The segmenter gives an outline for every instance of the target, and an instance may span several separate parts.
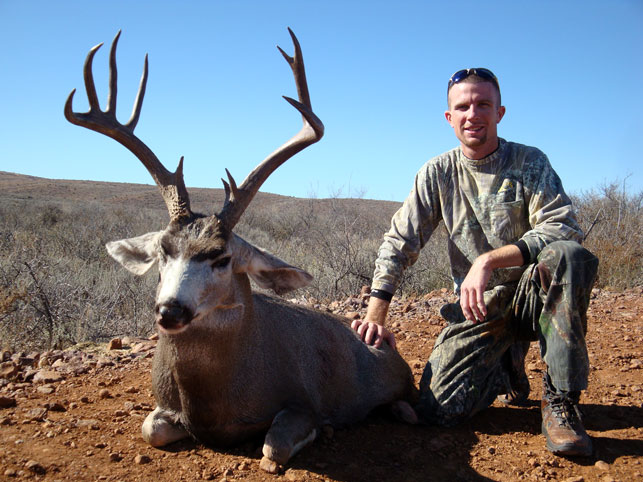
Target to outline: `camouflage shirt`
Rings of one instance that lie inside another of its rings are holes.
[[[531,263],[546,245],[557,240],[582,240],[582,233],[568,197],[564,192],[560,179],[551,166],[545,154],[536,148],[499,139],[499,149],[481,160],[471,160],[464,156],[460,147],[429,160],[417,173],[413,188],[402,206],[393,216],[390,227],[378,252],[372,288],[394,293],[399,284],[402,272],[416,261],[421,250],[442,219],[448,233],[448,250],[456,294],[475,259],[485,252],[522,240],[527,244]],[[526,267],[495,269],[487,288],[518,280]]]

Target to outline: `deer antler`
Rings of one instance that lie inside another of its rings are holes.
[[[119,123],[116,117],[117,83],[116,48],[121,33],[119,30],[112,43],[109,62],[110,68],[108,104],[106,111],[101,111],[97,96],[92,73],[92,64],[95,53],[103,44],[99,44],[91,49],[87,56],[84,67],[84,79],[90,110],[85,113],[77,113],[72,111],[72,102],[76,89],[72,90],[66,102],[64,111],[66,119],[73,124],[99,132],[119,142],[137,156],[153,177],[160,190],[172,220],[176,220],[192,217],[188,193],[184,183],[182,171],[183,156],[179,162],[176,172],[172,173],[166,169],[147,145],[133,134],[140,115],[147,81],[148,69],[148,59],[145,55],[144,68],[134,107],[130,120],[124,125]]]
[[[283,97],[303,115],[303,128],[293,137],[271,154],[254,169],[238,187],[226,168],[229,183],[223,180],[226,194],[224,205],[218,217],[227,229],[231,231],[263,183],[280,165],[299,152],[322,138],[324,131],[324,126],[320,119],[313,113],[306,78],[303,59],[299,42],[290,28],[289,29],[295,51],[293,57],[288,56],[281,48],[277,47],[291,67],[293,72],[300,102],[288,97]]]

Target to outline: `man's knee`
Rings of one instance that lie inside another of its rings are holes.
[[[566,282],[583,281],[588,284],[592,285],[598,268],[598,258],[578,243],[574,241],[556,241],[546,246],[541,252],[538,257],[538,262],[539,266],[546,266],[551,274],[553,278],[558,278],[558,282]]]

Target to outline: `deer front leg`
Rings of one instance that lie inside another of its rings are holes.
[[[153,447],[161,447],[188,437],[189,435],[185,428],[179,423],[177,413],[157,407],[147,416],[142,426],[142,438]]]
[[[317,433],[315,417],[310,413],[289,408],[280,411],[276,416],[266,436],[263,447],[263,457],[260,464],[261,468],[270,473],[277,473],[282,465],[283,465],[296,453],[302,448],[313,441],[316,437]]]

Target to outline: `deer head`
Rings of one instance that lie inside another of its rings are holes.
[[[139,119],[148,76],[148,61],[146,55],[143,73],[132,116],[125,125],[116,120],[117,77],[116,51],[120,30],[111,46],[108,106],[104,112],[100,109],[93,80],[92,67],[93,57],[102,44],[91,49],[84,65],[84,78],[90,109],[87,113],[72,112],[73,89],[65,105],[65,117],[72,123],[101,133],[116,140],[134,153],[148,170],[158,186],[170,214],[170,222],[164,230],[106,244],[109,254],[131,272],[142,276],[158,261],[160,274],[155,307],[156,319],[161,331],[167,333],[181,332],[194,323],[225,323],[226,314],[237,314],[245,309],[244,299],[249,294],[246,273],[261,287],[271,289],[280,294],[306,285],[313,279],[309,274],[248,243],[233,233],[233,229],[263,183],[275,169],[304,148],[318,141],[323,136],[324,126],[312,111],[300,45],[290,28],[295,52],[292,58],[278,47],[293,71],[299,100],[283,97],[302,114],[303,126],[299,132],[270,155],[253,170],[238,187],[226,168],[228,181],[223,181],[226,195],[223,207],[217,214],[206,216],[192,212],[182,173],[183,157],[174,173],[167,170],[149,148],[133,134]],[[216,311],[219,317],[209,316]]]

